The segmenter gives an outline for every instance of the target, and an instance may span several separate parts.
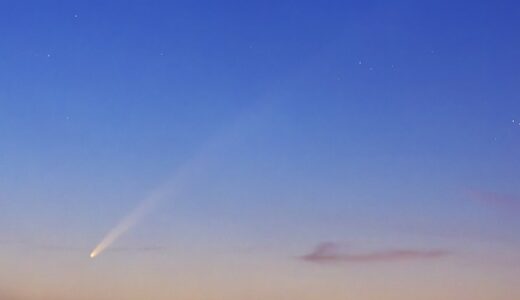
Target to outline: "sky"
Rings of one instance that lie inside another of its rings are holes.
[[[520,35],[520,4],[510,1],[13,1],[0,1],[0,300],[132,300],[142,299],[215,300],[312,300],[316,299],[403,300],[421,299],[498,300],[520,299],[520,156]],[[101,244],[94,259],[88,255]]]

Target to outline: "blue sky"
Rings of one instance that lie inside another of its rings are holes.
[[[165,248],[170,260],[172,244],[192,254],[182,260],[188,264],[200,255],[206,258],[216,249],[225,253],[248,252],[276,261],[307,254],[323,243],[333,243],[332,251],[344,251],[343,243],[367,252],[369,257],[387,257],[386,249],[441,249],[457,257],[446,273],[458,274],[452,266],[469,259],[483,264],[495,259],[518,262],[518,220],[520,198],[517,171],[520,166],[519,48],[520,8],[515,2],[469,1],[246,1],[212,3],[201,1],[4,1],[0,5],[0,236],[0,262],[38,261],[39,250],[28,250],[26,244],[78,249],[70,254],[84,258],[101,237],[152,192],[165,185],[182,168],[195,169],[178,197],[165,197],[156,208],[115,243],[126,249]],[[57,277],[81,273],[81,267],[67,265]],[[500,299],[493,284],[482,294]],[[4,288],[31,300],[12,283]],[[349,255],[333,252],[339,264]],[[158,261],[167,254],[147,253]],[[273,272],[287,269],[273,263]],[[145,253],[140,263],[149,267]],[[460,299],[475,299],[461,292]],[[37,282],[48,291],[51,284]],[[303,272],[308,279],[320,276]],[[59,261],[59,251],[50,254]],[[236,267],[245,273],[248,265]],[[23,267],[12,267],[22,275]],[[491,279],[514,277],[506,274]],[[12,254],[13,247],[24,251]],[[45,275],[43,266],[35,269]],[[13,270],[0,270],[2,276]]]

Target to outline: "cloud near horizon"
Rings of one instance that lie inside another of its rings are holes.
[[[45,251],[52,251],[83,252],[87,253],[89,249],[88,247],[73,246],[48,243],[44,243],[31,241],[15,240],[0,240],[0,245],[12,245],[18,247],[23,247]],[[126,246],[114,247],[106,251],[109,252],[117,253],[124,252],[134,253],[145,252],[153,252],[164,251],[168,250],[168,247],[158,245],[154,246],[134,246],[136,247]],[[0,300],[4,300],[1,297]]]
[[[505,193],[501,193],[493,192],[482,190],[476,190],[472,189],[467,191],[468,195],[473,198],[483,203],[490,204],[501,207],[520,209],[520,196]]]
[[[309,253],[300,257],[304,261],[316,263],[364,263],[387,262],[414,260],[438,259],[452,254],[448,251],[437,249],[422,250],[406,249],[387,249],[370,252],[364,252],[350,253],[343,250],[339,244],[329,242],[318,245]]]

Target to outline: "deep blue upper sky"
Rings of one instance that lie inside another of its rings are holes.
[[[244,130],[236,140],[228,141],[212,159],[215,166],[197,181],[203,188],[191,196],[199,200],[180,205],[187,220],[233,219],[231,227],[254,228],[268,237],[276,226],[264,225],[266,215],[290,234],[308,224],[310,241],[341,236],[347,223],[386,228],[389,223],[399,228],[419,223],[425,231],[449,231],[454,226],[517,240],[510,231],[511,219],[498,224],[467,197],[466,191],[481,190],[507,194],[520,194],[517,179],[520,144],[520,61],[518,57],[520,46],[520,5],[512,1],[238,1],[234,2],[164,1],[5,1],[0,4],[0,199],[0,223],[5,235],[39,236],[40,228],[83,228],[94,240],[147,193],[203,148],[208,140],[246,112],[259,111],[256,121],[240,123]]]

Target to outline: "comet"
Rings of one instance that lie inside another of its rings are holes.
[[[161,185],[156,188],[132,210],[115,225],[103,238],[90,253],[90,258],[94,259],[106,250],[123,235],[135,226],[142,219],[153,211],[158,204],[167,199],[171,199],[177,196],[190,182],[199,173],[205,171],[208,167],[210,159],[214,154],[219,152],[223,146],[235,141],[240,137],[242,132],[246,127],[244,123],[249,123],[258,121],[258,111],[267,112],[255,105],[250,111],[240,114],[238,118],[234,120],[226,130],[220,132],[208,140],[204,147],[176,171],[175,175]],[[263,107],[265,103],[259,103]]]
[[[204,170],[209,165],[208,161],[211,156],[222,143],[226,139],[221,134],[212,138],[193,158],[177,169],[174,175],[164,183],[156,188],[132,210],[115,225],[103,238],[95,247],[91,252],[89,256],[93,259],[97,257],[109,247],[124,234],[134,227],[142,219],[153,211],[159,203],[165,200],[175,198],[185,186],[189,185],[190,181],[194,178],[196,174]]]
[[[156,189],[146,198],[142,201],[114,227],[110,230],[91,252],[89,256],[93,259],[103,252],[117,240],[121,236],[132,228],[142,219],[147,215],[156,207],[158,203],[165,199],[174,197],[176,193],[185,182],[188,177],[187,175],[193,171],[196,165],[193,164],[181,169],[178,174],[166,183]]]

